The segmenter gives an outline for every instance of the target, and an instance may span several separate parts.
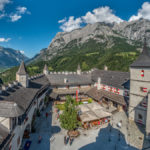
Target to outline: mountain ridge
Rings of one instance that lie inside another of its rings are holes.
[[[1,69],[5,69],[15,66],[19,65],[21,61],[27,61],[29,58],[22,53],[20,52],[22,51],[11,49],[13,48],[8,48],[0,46],[0,67]]]
[[[131,44],[137,42],[142,43],[144,37],[146,36],[148,45],[150,47],[150,20],[140,19],[135,21],[129,22],[126,21],[119,24],[115,23],[110,24],[110,23],[99,22],[92,24],[88,24],[84,27],[82,28],[76,29],[70,32],[58,32],[54,38],[53,38],[48,47],[45,51],[40,52],[36,58],[31,61],[36,61],[40,60],[47,61],[51,60],[51,59],[59,54],[65,47],[68,43],[72,41],[77,40],[77,45],[82,44],[83,44],[89,40],[90,39],[92,39],[96,41],[97,42],[102,43],[106,42],[106,41],[110,43],[112,41],[108,41],[109,37],[110,36],[124,38],[126,38],[128,43]]]

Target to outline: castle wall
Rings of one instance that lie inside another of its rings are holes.
[[[147,111],[147,117],[146,120],[147,118],[146,127],[146,131],[147,135],[150,135],[150,93],[148,94],[148,98]]]
[[[18,75],[17,73],[16,78],[16,80],[24,87],[28,87],[29,82],[28,79],[28,75]]]

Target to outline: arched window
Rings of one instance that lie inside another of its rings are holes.
[[[141,114],[138,114],[138,119],[142,120],[143,118]]]

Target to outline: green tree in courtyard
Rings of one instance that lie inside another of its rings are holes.
[[[80,127],[80,123],[77,118],[77,114],[76,103],[75,99],[72,98],[68,96],[64,105],[65,108],[63,112],[60,116],[60,119],[61,127],[65,129],[70,131],[75,130],[79,125]]]

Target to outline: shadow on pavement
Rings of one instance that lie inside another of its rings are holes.
[[[100,129],[100,130],[97,137],[96,138],[96,142],[92,143],[91,143],[80,148],[79,150],[139,150],[136,148],[128,145],[126,141],[123,133],[121,133],[119,129],[113,128],[110,124],[105,128]]]

